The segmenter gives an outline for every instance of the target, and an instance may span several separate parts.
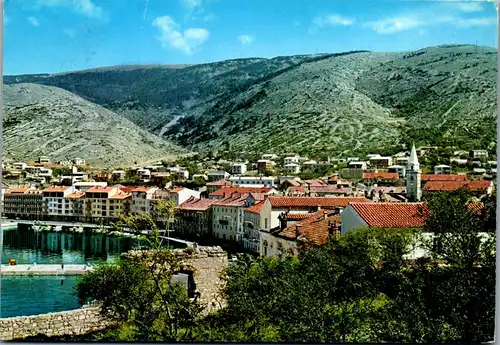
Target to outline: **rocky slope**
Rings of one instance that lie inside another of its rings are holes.
[[[185,151],[166,141],[140,128],[135,124],[119,115],[100,106],[87,101],[67,91],[58,88],[33,84],[4,85],[4,154],[6,159],[29,161],[45,154],[54,160],[70,159],[80,157],[95,165],[112,167],[133,165],[137,163],[169,158]]]
[[[418,144],[452,145],[466,149],[490,146],[495,141],[497,54],[495,49],[466,45],[432,47],[413,52],[395,53],[351,52],[339,54],[306,55],[263,59],[258,58],[231,60],[208,64],[189,66],[128,66],[53,75],[15,76],[4,78],[8,84],[26,81],[61,87],[123,115],[141,127],[190,149],[205,150],[228,148],[233,151],[278,151],[293,150],[308,154],[327,153],[331,155],[366,153],[370,151],[397,149],[413,140]]]

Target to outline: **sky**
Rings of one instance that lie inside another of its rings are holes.
[[[4,21],[4,74],[54,73],[125,64],[185,64],[204,63],[244,57],[271,57],[287,55],[343,52],[354,50],[366,50],[382,52],[408,51],[441,44],[474,44],[497,47],[497,11],[493,2],[483,1],[359,0],[5,0]]]

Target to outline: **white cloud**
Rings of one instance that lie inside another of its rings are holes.
[[[176,49],[180,50],[187,54],[191,54],[208,39],[209,35],[208,29],[200,28],[188,28],[182,34],[179,30],[179,25],[169,16],[162,16],[154,19],[153,24],[156,27],[160,30],[161,34],[158,38],[164,48],[171,46]]]
[[[251,44],[254,40],[254,36],[249,35],[245,34],[246,35],[242,35],[238,36],[238,39],[242,45],[247,45]]]
[[[485,26],[494,25],[497,23],[497,19],[493,17],[483,17],[481,18],[469,18],[465,19],[461,18],[457,18],[453,19],[452,23],[458,27],[467,28],[478,26]]]
[[[480,2],[476,1],[471,1],[469,2],[465,2],[457,3],[456,5],[457,9],[463,12],[471,13],[474,12],[479,12],[484,10],[483,6]]]
[[[353,24],[354,24],[354,19],[348,18],[340,15],[334,14],[330,14],[326,15],[318,16],[313,20],[313,24],[314,24],[320,27],[327,26],[349,26]]]
[[[407,30],[426,27],[430,27],[440,25],[451,25],[457,28],[465,28],[495,25],[497,21],[495,17],[479,17],[473,18],[469,16],[474,12],[478,12],[482,10],[482,4],[475,2],[458,3],[446,1],[440,4],[428,7],[423,11],[406,14],[402,14],[390,17],[364,23],[364,27],[369,28],[380,34],[391,34]],[[464,17],[464,13],[467,13],[467,17]]]
[[[407,17],[394,17],[365,23],[365,26],[370,28],[376,32],[380,34],[390,34],[406,30],[411,29],[425,25],[425,22],[417,18]]]
[[[37,0],[38,5],[42,6],[51,7],[70,7],[74,10],[80,13],[89,17],[100,17],[102,13],[102,9],[98,6],[94,4],[92,0]]]
[[[182,0],[182,2],[185,6],[189,8],[193,8],[198,7],[202,5],[202,1],[200,0]]]
[[[39,22],[38,21],[35,17],[31,16],[27,18],[28,22],[32,25],[35,26],[39,26]]]

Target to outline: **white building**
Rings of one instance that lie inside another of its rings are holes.
[[[175,206],[178,206],[183,203],[187,200],[192,197],[199,199],[201,194],[199,191],[192,190],[187,188],[180,187],[169,191],[170,197],[169,199],[175,203]]]
[[[153,198],[154,193],[159,189],[155,187],[137,187],[131,189],[130,192],[132,195],[130,210],[131,214],[138,215],[143,213],[147,213],[151,211],[152,205],[151,201]]]
[[[360,197],[312,197],[270,196],[265,200],[261,211],[263,219],[262,231],[268,231],[279,226],[280,225],[279,216],[283,213],[291,212],[294,213],[302,214],[315,212],[321,209],[337,210],[339,212],[351,202],[369,202],[368,199]]]
[[[462,159],[455,157],[451,158],[450,159],[450,164],[454,163],[458,165],[465,165],[469,162],[468,161],[467,159]]]
[[[74,183],[73,185],[76,189],[80,191],[85,192],[94,187],[101,187],[103,188],[107,186],[107,182],[76,182],[78,183]]]
[[[341,233],[345,234],[351,231],[363,228],[370,228],[405,229],[423,229],[426,219],[421,210],[424,204],[420,203],[353,203],[345,208],[341,215]],[[427,233],[421,232],[421,237],[415,239],[415,245],[412,252],[407,255],[407,258],[414,259],[428,255],[426,248],[421,242],[432,240],[433,233]],[[487,237],[488,233],[479,233],[484,241]]]
[[[73,186],[52,186],[43,190],[44,212],[52,219],[61,219],[65,218],[70,219],[73,215],[73,205],[70,200],[66,198],[68,195],[72,194],[76,191]]]
[[[406,157],[397,157],[395,161],[396,165],[401,165],[406,166],[408,164],[409,158],[409,157],[404,156]]]
[[[151,176],[151,171],[147,169],[141,168],[136,171],[136,173],[140,178],[145,179],[149,179]]]
[[[352,161],[348,163],[348,166],[352,168],[358,168],[356,169],[366,170],[367,168],[367,163],[362,161]]]
[[[434,168],[434,174],[451,174],[451,166],[442,164],[438,165],[437,164]]]
[[[261,211],[264,202],[260,202],[244,210],[243,243],[244,248],[253,252],[259,253],[260,249],[260,229],[264,226]]]
[[[279,157],[275,154],[263,154],[261,157],[262,160],[273,160],[278,158]]]
[[[247,171],[247,165],[244,163],[233,163],[231,166],[231,174],[236,175],[242,175],[246,173]]]
[[[284,160],[284,165],[292,163],[298,163],[299,161],[299,157],[297,156],[291,156],[289,157],[285,157]]]
[[[73,160],[73,164],[81,166],[86,165],[86,161],[84,159],[80,158],[74,158]]]
[[[240,193],[221,200],[211,205],[212,213],[212,228],[213,234],[216,239],[220,239],[228,241],[234,241],[243,243],[243,239],[244,231],[243,227],[244,219],[244,209],[246,205],[246,199]]]
[[[381,156],[380,154],[368,154],[367,157],[369,160],[372,158],[382,157]]]
[[[392,165],[393,165],[392,157],[383,157],[379,155],[380,156],[375,157],[371,157],[369,160],[370,164],[370,167],[381,168],[387,168]]]
[[[404,178],[406,174],[406,169],[404,166],[398,165],[393,165],[388,167],[388,172],[391,173],[398,173],[400,178]]]
[[[265,187],[274,188],[275,186],[275,177],[266,177],[262,176],[264,177],[230,177],[229,180],[232,184],[233,186],[240,187]]]
[[[111,172],[112,176],[117,179],[120,180],[124,178],[125,178],[126,174],[127,173],[123,170],[115,170]]]
[[[26,163],[20,162],[18,162],[13,164],[13,168],[17,170],[25,170],[28,165]]]
[[[348,163],[352,162],[356,162],[360,160],[359,157],[348,157],[347,160]]]
[[[284,170],[288,173],[294,174],[298,174],[300,171],[300,165],[296,163],[289,163],[284,165]]]
[[[484,158],[488,157],[488,151],[486,150],[474,150],[470,151],[470,156],[474,158]]]
[[[216,181],[220,180],[227,179],[231,176],[230,175],[228,172],[224,171],[211,171],[213,172],[208,172],[207,174],[209,181]]]

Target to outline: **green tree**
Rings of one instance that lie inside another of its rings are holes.
[[[136,215],[120,215],[120,221],[114,224],[114,228],[120,230],[127,230],[140,235],[144,244],[142,250],[122,258],[115,264],[108,264],[102,265],[82,276],[76,287],[76,293],[81,304],[94,302],[101,306],[101,312],[108,318],[115,321],[118,325],[118,329],[115,333],[117,340],[134,341],[182,341],[191,340],[192,332],[200,318],[203,307],[199,301],[190,299],[185,288],[173,281],[173,277],[181,268],[179,259],[169,250],[164,248],[160,234],[160,223],[167,223],[167,231],[174,216],[174,210],[173,203],[166,203],[160,202],[155,207],[155,212]],[[142,231],[146,229],[150,232],[147,236],[142,236]]]

